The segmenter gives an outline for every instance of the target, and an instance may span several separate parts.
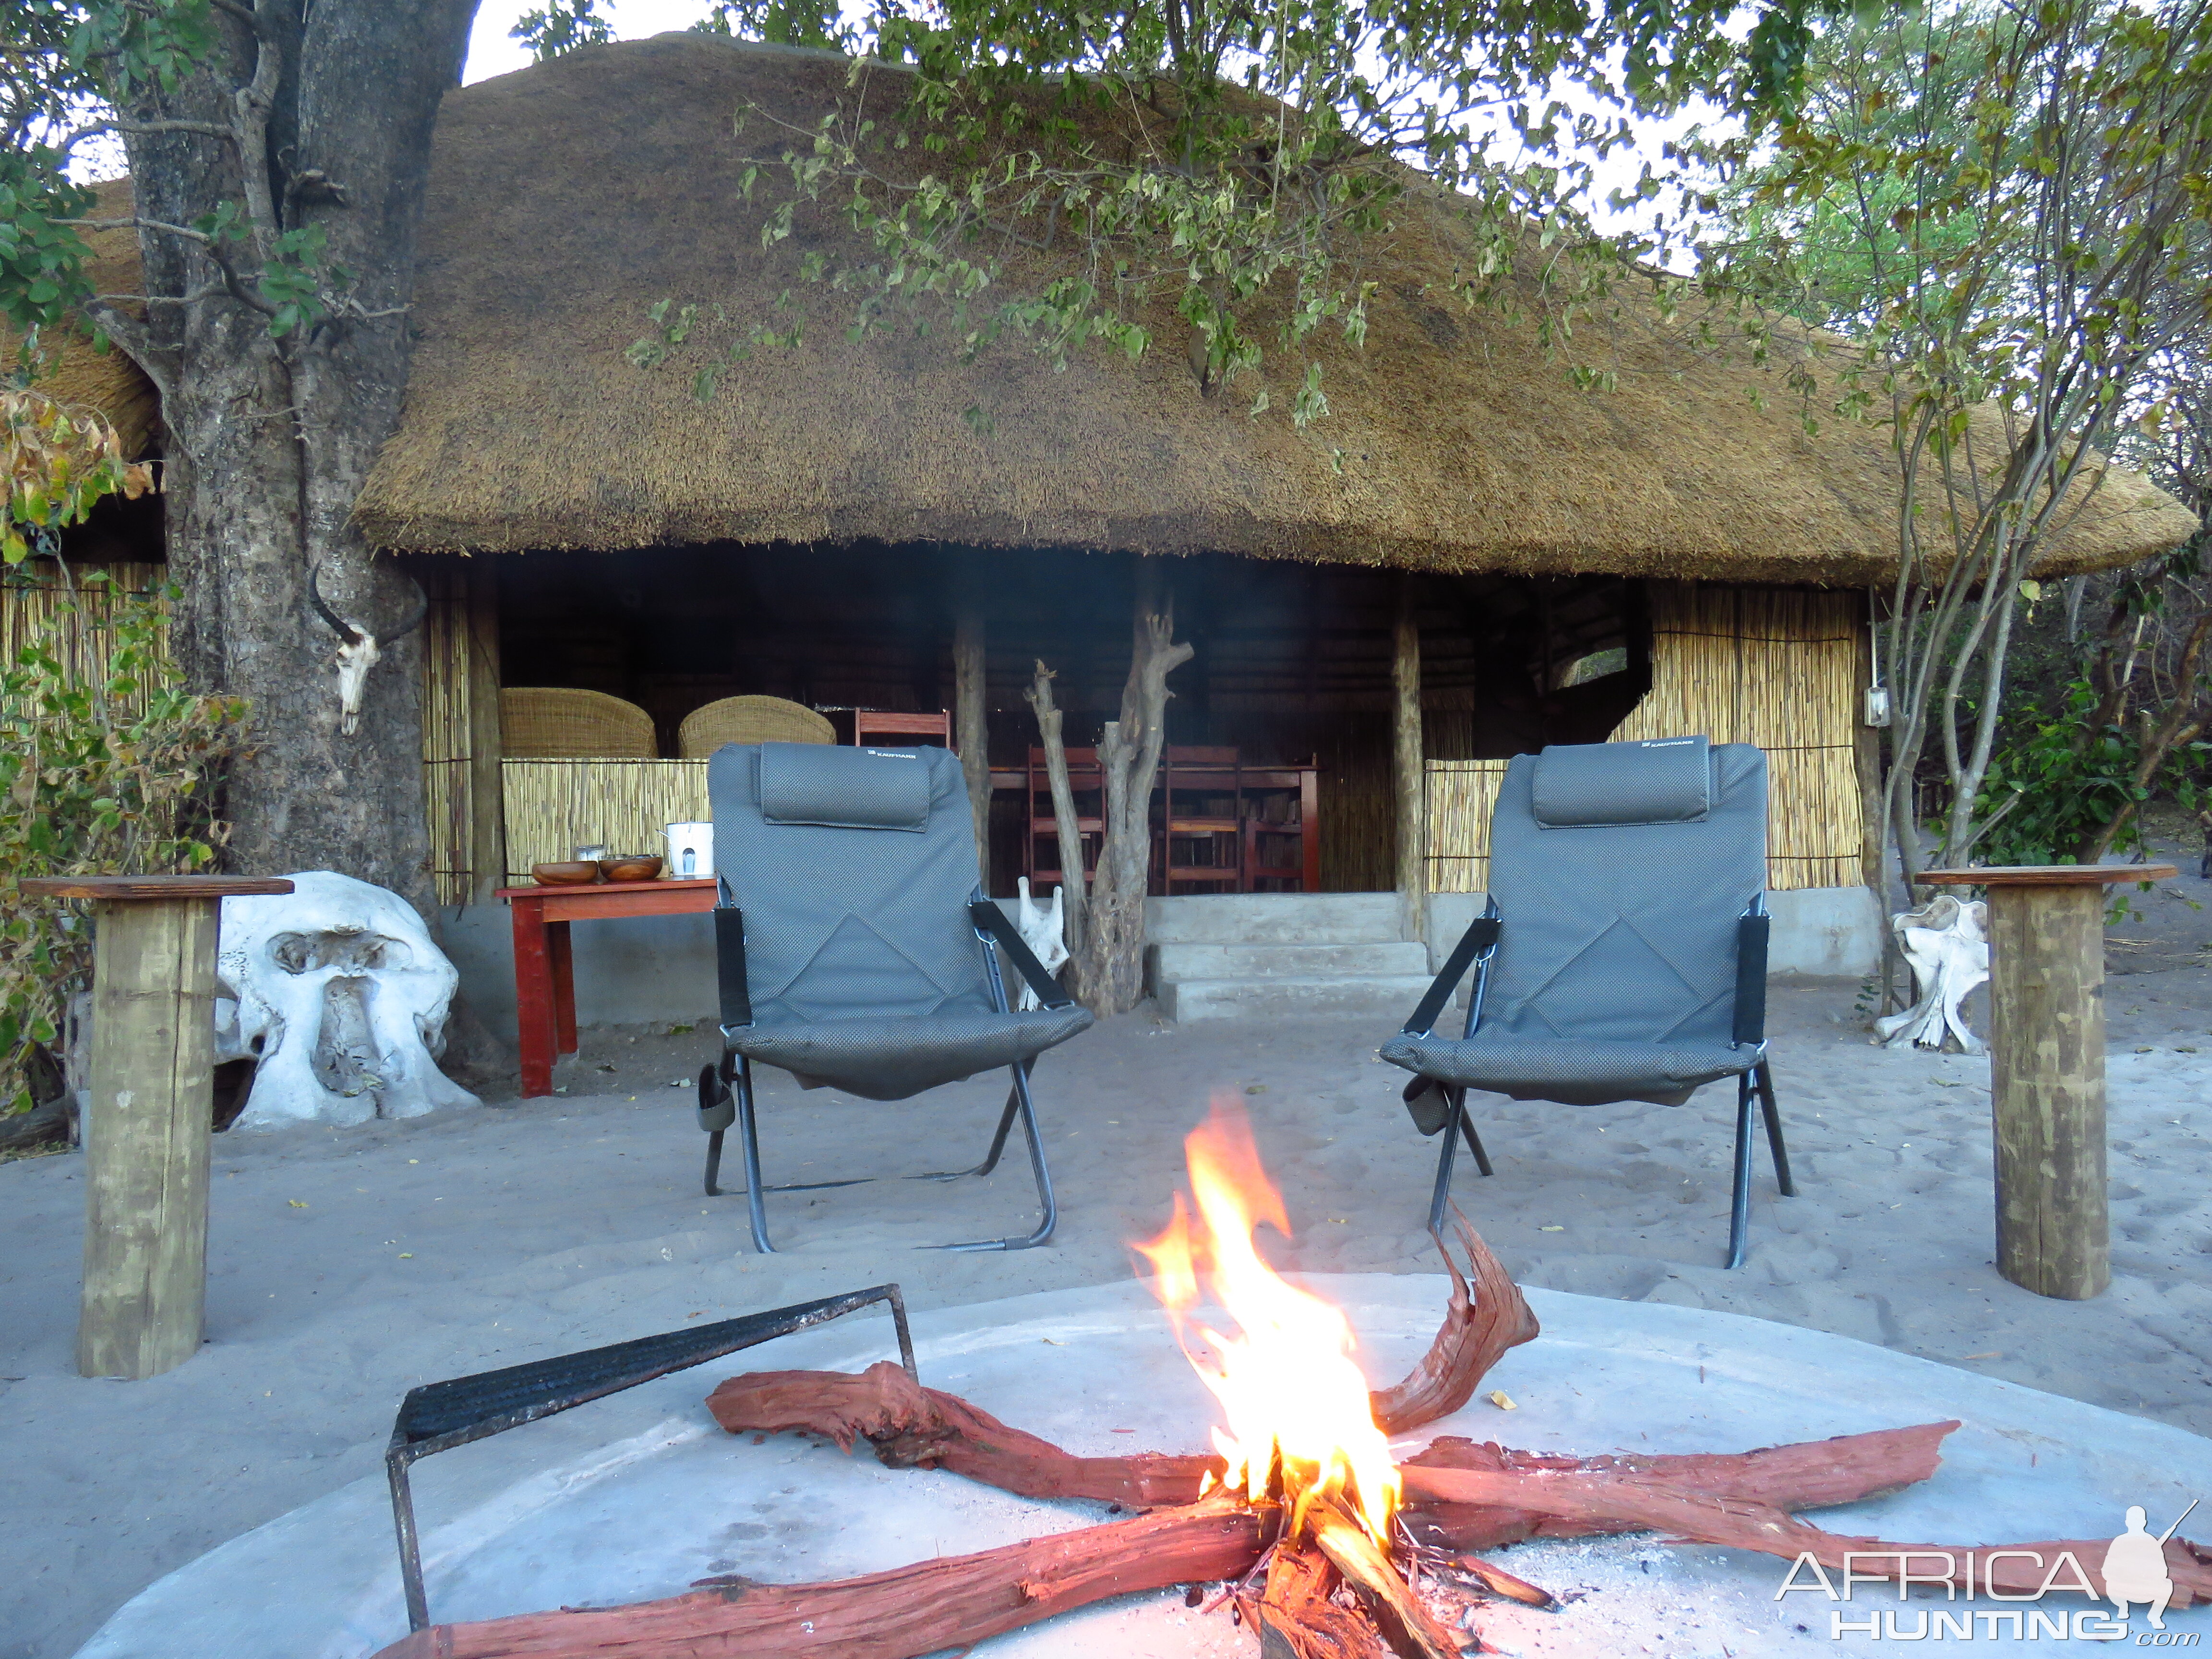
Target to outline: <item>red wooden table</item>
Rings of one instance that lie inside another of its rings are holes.
[[[536,885],[498,890],[496,896],[508,902],[512,910],[521,1091],[524,1098],[550,1095],[552,1071],[558,1056],[577,1050],[570,922],[708,912],[715,903],[716,880],[705,878],[571,885]]]

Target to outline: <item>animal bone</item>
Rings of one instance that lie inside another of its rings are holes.
[[[348,1123],[420,1115],[442,1108],[477,1105],[477,1098],[442,1075],[435,1062],[459,976],[410,904],[385,890],[334,872],[293,873],[294,893],[280,896],[234,896],[222,900],[218,952],[216,1060],[257,1061],[251,1091],[235,1127],[252,1130],[304,1121]]]
[[[310,601],[317,612],[341,637],[337,662],[341,731],[349,736],[357,732],[360,709],[368,672],[380,659],[382,644],[386,646],[421,625],[428,614],[428,595],[416,587],[417,605],[414,616],[379,638],[362,627],[345,620],[326,602],[319,586],[320,565],[310,568],[308,587]]]
[[[1989,978],[1986,904],[1944,893],[1917,909],[1893,916],[1891,924],[1912,972],[1920,1000],[1905,1012],[1875,1020],[1875,1028],[1885,1047],[1942,1049],[1948,1036],[1955,1038],[1963,1052],[1972,1056],[1986,1054],[1986,1046],[1966,1024],[1960,1008],[1966,997]]]
[[[1064,939],[1062,889],[1055,887],[1048,909],[1033,903],[1027,876],[1018,878],[1018,931],[1048,975],[1055,973],[1070,957]],[[1042,1006],[1034,988],[1024,984],[1016,1006],[1021,1011],[1034,1010]]]

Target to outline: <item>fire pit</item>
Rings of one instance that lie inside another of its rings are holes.
[[[1557,1613],[1520,1605],[1503,1577],[1455,1599],[1415,1593],[1402,1578],[1404,1519],[1373,1522],[1370,1495],[1389,1484],[1353,1431],[1316,1445],[1249,1415],[1252,1399],[1284,1380],[1280,1358],[1247,1376],[1238,1366],[1308,1320],[1348,1319],[1372,1376],[1416,1375],[1383,1403],[1413,1400],[1448,1282],[1366,1276],[1262,1285],[1237,1301],[1237,1322],[1195,1300],[1208,1279],[1225,1292],[1257,1263],[1239,1258],[1236,1224],[1204,1243],[1176,1228],[1149,1247],[1194,1357],[1227,1400],[1218,1470],[1185,1453],[1224,1412],[1138,1286],[1036,1297],[916,1319],[921,1377],[938,1395],[885,1397],[906,1425],[871,1419],[870,1378],[738,1381],[717,1390],[717,1413],[750,1431],[726,1436],[701,1419],[698,1379],[679,1376],[423,1467],[424,1552],[440,1629],[413,1644],[426,1652],[665,1652],[654,1645],[561,1645],[569,1633],[617,1632],[631,1613],[510,1616],[644,1601],[757,1612],[799,1583],[842,1593],[836,1580],[989,1551],[1019,1567],[1016,1540],[1053,1536],[1060,1563],[1139,1527],[1186,1552],[1200,1606],[1172,1589],[1073,1612],[989,1643],[992,1655],[1254,1655],[1254,1625],[1275,1630],[1271,1652],[1366,1655],[1472,1640],[1454,1607],[1470,1605],[1490,1645],[1529,1655],[1650,1650],[1674,1656],[1858,1650],[1860,1621],[1903,1611],[1906,1640],[1918,1611],[2019,1610],[2022,1601],[1872,1599],[1864,1583],[1848,1607],[1809,1593],[1775,1598],[1790,1563],[1729,1550],[1670,1551],[1646,1537],[1528,1547],[1489,1559],[1571,1601]],[[1610,1303],[1531,1291],[1545,1338],[1508,1352],[1480,1382],[1518,1409],[1478,1400],[1388,1447],[1400,1461],[1438,1435],[1580,1453],[1724,1452],[1958,1417],[1936,1480],[1814,1518],[1835,1532],[1960,1542],[2112,1537],[2128,1504],[2148,1506],[2157,1529],[2212,1482],[2212,1442],[1812,1332],[1688,1310]],[[231,1544],[145,1593],[83,1650],[89,1659],[191,1651],[360,1658],[404,1629],[374,1487],[349,1489]],[[1140,1520],[1096,1499],[1020,1498],[948,1473],[899,1468],[776,1429],[836,1407],[892,1461],[961,1462],[982,1444],[1009,1485],[1083,1462],[1077,1484],[1137,1475],[1158,1486],[1126,1497],[1162,1507]],[[832,1329],[792,1340],[820,1370],[859,1374],[881,1354],[874,1334]],[[1324,1364],[1305,1363],[1296,1399],[1267,1403],[1278,1418],[1330,1389]],[[690,1652],[784,1652],[742,1637],[710,1635]],[[1432,1511],[1437,1479],[1414,1468],[1401,1476]],[[1265,1199],[1240,1178],[1231,1208],[1265,1216]],[[553,1645],[499,1644],[528,1626]],[[1135,1467],[1126,1454],[1157,1449],[1176,1455]],[[1201,1172],[1199,1211],[1221,1224]],[[1420,1590],[1432,1589],[1445,1562],[1431,1555]],[[2168,1630],[2189,1634],[2197,1615],[2174,1613]],[[1855,1626],[1829,1639],[1838,1611]]]

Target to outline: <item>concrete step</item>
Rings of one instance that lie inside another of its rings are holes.
[[[1179,1024],[1219,1019],[1273,1016],[1362,1016],[1377,1021],[1376,1042],[1380,1042],[1413,1010],[1431,981],[1425,974],[1379,975],[1169,981],[1158,986],[1158,1005],[1163,1016]]]
[[[1172,981],[1350,977],[1419,974],[1428,968],[1428,949],[1418,941],[1364,944],[1241,945],[1187,943],[1153,944],[1147,947],[1146,969],[1147,985]]]
[[[1282,945],[1396,943],[1402,939],[1397,894],[1370,893],[1193,895],[1146,899],[1146,914],[1147,939],[1158,944]]]

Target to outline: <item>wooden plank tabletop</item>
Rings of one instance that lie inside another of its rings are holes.
[[[294,883],[283,878],[253,878],[222,875],[155,875],[27,878],[18,884],[25,894],[42,897],[121,901],[216,899],[233,896],[277,896],[293,893]]]
[[[2121,865],[2018,866],[1999,866],[1923,872],[1917,880],[1926,884],[2010,886],[2098,884],[2148,881],[2175,877],[2179,873],[2176,866],[2160,864],[2128,864]]]
[[[694,890],[715,887],[716,877],[675,878],[656,878],[649,881],[622,883],[606,882],[568,884],[549,883],[496,889],[494,896],[509,902],[518,897],[534,899],[550,895],[570,896],[625,894],[643,891]]]

